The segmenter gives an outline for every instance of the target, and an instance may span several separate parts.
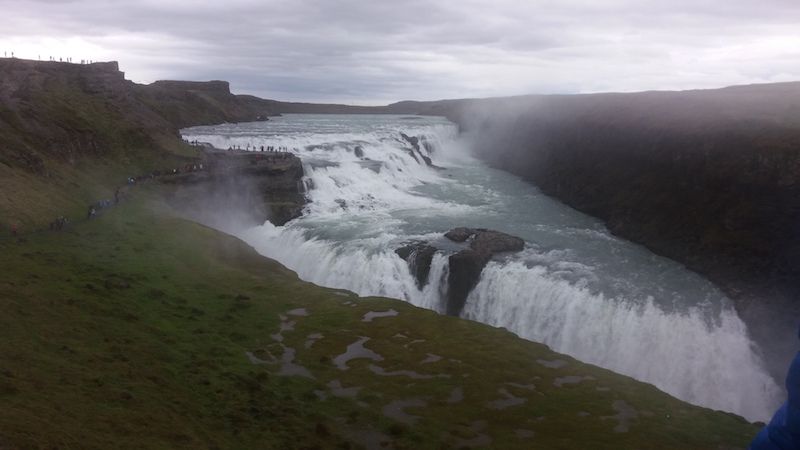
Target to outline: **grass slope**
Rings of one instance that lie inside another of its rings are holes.
[[[757,429],[737,416],[688,405],[648,385],[572,359],[500,329],[437,314],[389,299],[363,298],[300,281],[294,273],[259,255],[239,240],[169,215],[152,195],[140,190],[136,198],[91,222],[77,224],[68,232],[43,234],[20,242],[0,238],[0,439],[0,448],[139,449],[447,448],[466,447],[576,449],[672,448],[687,449],[744,448]],[[359,340],[373,357],[344,361],[337,357]],[[296,367],[269,360],[289,360],[286,348],[297,351],[293,363],[302,366],[314,378],[282,375],[281,370],[303,373]],[[399,314],[362,321],[366,312],[391,310]]]

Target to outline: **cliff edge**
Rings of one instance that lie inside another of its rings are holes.
[[[524,177],[550,195],[579,210],[604,220],[612,232],[681,263],[712,280],[734,300],[752,335],[776,355],[767,355],[775,376],[783,377],[783,366],[793,350],[794,332],[800,306],[795,300],[800,291],[800,109],[800,83],[781,83],[696,91],[558,96],[535,96],[447,102],[432,105],[432,111],[444,114],[458,123],[480,157],[496,167]]]

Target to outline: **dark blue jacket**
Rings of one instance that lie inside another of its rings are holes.
[[[751,444],[750,450],[800,450],[800,351],[794,358],[789,369],[786,380],[786,386],[788,393],[788,399],[777,411],[767,426],[761,430]]]

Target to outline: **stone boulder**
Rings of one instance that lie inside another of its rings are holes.
[[[449,257],[448,290],[446,311],[448,315],[459,315],[471,290],[478,284],[483,269],[495,253],[518,251],[524,249],[524,241],[520,238],[496,231],[484,229],[475,229],[459,227],[446,232],[444,236],[455,242],[463,243],[469,241],[469,249],[462,250]]]
[[[415,278],[417,286],[420,290],[424,288],[428,281],[432,260],[437,249],[424,242],[417,241],[408,244],[396,250],[395,253],[408,263],[411,273]]]
[[[491,258],[491,254],[483,254],[470,249],[465,249],[449,257],[448,289],[446,311],[448,315],[458,316],[462,310],[467,298],[469,294],[479,281],[483,269]]]
[[[408,152],[418,163],[420,158],[424,161],[427,166],[434,166],[432,162],[431,158],[423,154],[420,148],[420,141],[419,137],[406,135],[406,134],[401,132],[401,137],[411,145],[413,149],[408,151]]]

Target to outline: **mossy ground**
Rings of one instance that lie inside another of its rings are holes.
[[[758,429],[739,417],[688,405],[650,386],[553,352],[545,346],[520,339],[507,331],[422,310],[399,301],[356,296],[303,282],[292,272],[259,255],[241,241],[170,215],[147,189],[93,221],[74,225],[69,231],[45,233],[19,241],[0,238],[0,447],[77,449],[146,448],[286,449],[303,448],[456,448],[471,444],[496,448],[642,449],[647,448],[705,449],[744,448]],[[294,362],[306,368],[314,378],[280,375],[281,364],[253,364],[246,352],[262,359],[281,358],[286,347],[297,350]],[[346,371],[338,369],[335,359],[362,336],[370,338],[363,344],[384,360],[352,359]],[[369,365],[391,371],[412,371],[419,375],[442,375],[426,379],[375,375]],[[328,384],[337,379],[344,388],[361,387],[353,397],[337,397]],[[523,404],[492,410],[490,403],[503,398],[525,399]],[[391,309],[399,314],[363,322],[364,313]],[[413,400],[420,406],[403,408],[384,409],[398,400]],[[636,415],[622,422],[617,404]],[[536,360],[566,362],[561,368],[549,368]],[[556,386],[566,376],[592,377]],[[323,335],[307,348],[308,337],[317,333]],[[308,316],[288,314],[299,307]],[[283,322],[282,343],[275,339]]]

